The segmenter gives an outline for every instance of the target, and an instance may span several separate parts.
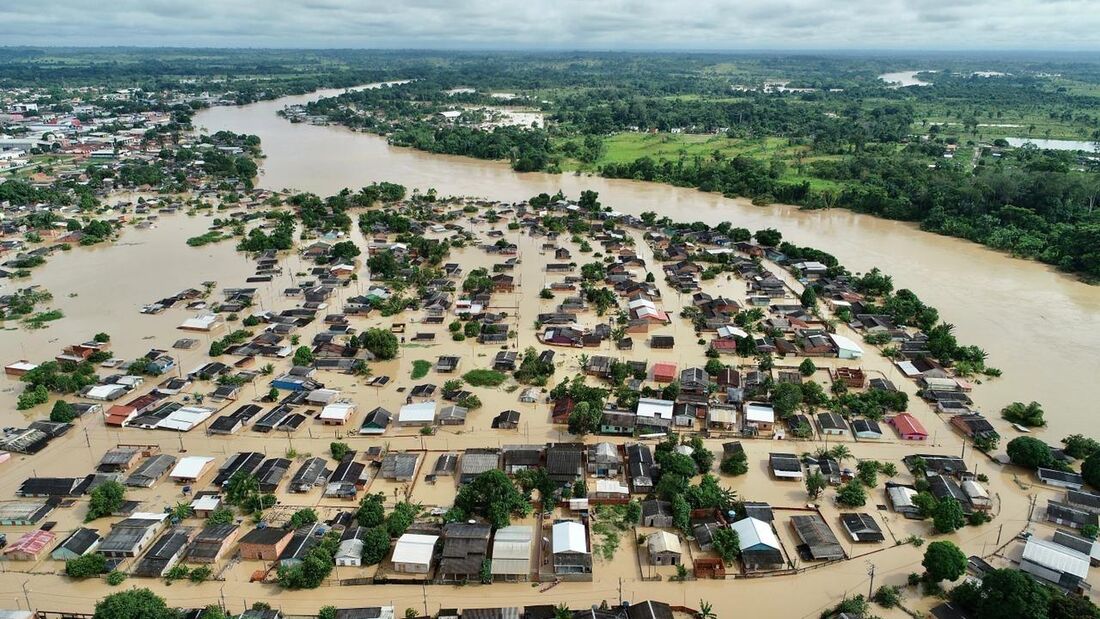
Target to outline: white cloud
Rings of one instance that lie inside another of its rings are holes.
[[[173,46],[411,48],[698,49],[1045,49],[1094,50],[1099,48],[1100,13],[1094,0],[499,0],[117,0],[94,4],[83,0],[52,0],[44,3],[5,2],[0,5],[0,45],[118,45]]]

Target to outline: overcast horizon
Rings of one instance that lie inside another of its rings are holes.
[[[925,52],[1005,51],[1090,52],[1100,50],[1100,12],[1094,0],[856,0],[839,3],[832,0],[700,0],[689,5],[649,0],[609,0],[598,3],[582,0],[529,0],[523,3],[500,0],[406,0],[399,5],[373,0],[271,0],[247,3],[230,0],[116,0],[89,11],[85,0],[52,0],[44,4],[15,4],[0,8],[0,46],[181,47],[315,49],[412,49],[451,50],[748,52],[753,51],[854,52],[858,51]]]

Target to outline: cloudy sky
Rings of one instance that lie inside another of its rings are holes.
[[[0,3],[0,45],[128,45],[155,46],[530,49],[673,49],[696,50],[780,49],[951,49],[1100,50],[1100,0],[105,0],[46,0],[42,2],[4,1]]]

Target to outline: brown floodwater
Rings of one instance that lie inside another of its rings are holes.
[[[974,393],[977,406],[992,417],[1011,401],[1039,401],[1046,408],[1050,441],[1075,432],[1095,435],[1090,420],[1097,410],[1082,391],[1096,378],[1096,351],[1100,346],[1100,288],[1087,285],[1039,263],[1016,259],[969,242],[923,232],[909,224],[884,220],[843,210],[807,211],[784,205],[757,207],[744,200],[664,185],[569,174],[515,173],[505,163],[438,155],[388,145],[384,138],[339,127],[289,123],[275,114],[281,107],[340,92],[322,92],[239,107],[217,107],[198,113],[195,124],[210,131],[228,130],[260,136],[265,154],[260,182],[263,187],[307,190],[324,195],[378,181],[392,181],[423,190],[433,187],[442,194],[480,196],[505,200],[521,200],[542,192],[555,193],[559,188],[572,197],[587,189],[598,191],[602,203],[622,212],[654,211],[676,220],[715,223],[725,220],[750,229],[776,227],[793,243],[816,246],[835,255],[851,270],[861,272],[877,266],[893,276],[896,287],[908,287],[939,310],[944,321],[955,324],[960,341],[977,345],[989,352],[990,364],[1003,370],[1004,378],[989,381]]]

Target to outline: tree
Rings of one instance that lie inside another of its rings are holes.
[[[772,393],[772,404],[774,412],[781,418],[786,418],[793,414],[802,403],[803,399],[801,386],[791,383],[780,383],[773,388]]]
[[[335,606],[327,605],[321,608],[320,608],[317,615],[317,619],[336,619],[338,610]],[[203,619],[206,619],[205,614]]]
[[[1073,458],[1082,459],[1087,458],[1094,453],[1100,450],[1100,442],[1084,436],[1080,434],[1073,434],[1061,440],[1065,447],[1065,453]]]
[[[772,247],[777,246],[782,240],[782,233],[777,230],[770,228],[758,230],[754,233],[755,240],[762,245]]]
[[[817,499],[827,486],[827,481],[823,475],[820,472],[816,471],[807,476],[805,479],[805,484],[808,496],[812,499]]]
[[[718,615],[714,612],[712,604],[704,600],[700,600],[700,605],[699,610],[696,616],[696,619],[718,619]]]
[[[748,466],[747,457],[744,452],[736,452],[723,459],[720,465],[721,472],[732,476],[738,476],[748,473]]]
[[[293,363],[297,366],[310,366],[314,361],[314,356],[311,349],[306,346],[301,346],[297,348],[293,357]]]
[[[837,492],[837,500],[839,504],[848,507],[859,507],[865,505],[867,497],[864,487],[858,480],[853,479],[839,488]]]
[[[568,419],[568,428],[570,433],[578,435],[592,434],[599,431],[603,417],[603,411],[592,407],[588,401],[581,401],[576,404]]]
[[[390,547],[390,537],[385,527],[379,527],[371,528],[364,537],[363,541],[362,560],[364,565],[373,565],[381,563],[385,558],[389,551]]]
[[[961,506],[958,501],[952,498],[946,498],[937,502],[932,514],[933,522],[933,529],[938,533],[950,533],[962,527],[966,524],[966,518]]]
[[[100,485],[91,491],[88,512],[85,520],[89,521],[115,513],[123,506],[125,495],[125,488],[121,483],[111,480]]]
[[[715,552],[720,556],[725,563],[730,563],[739,556],[741,551],[739,538],[737,532],[728,527],[719,527],[713,534],[712,541]]]
[[[69,403],[63,400],[57,400],[54,404],[50,414],[50,421],[58,423],[70,423],[75,419],[76,415],[73,406]]]
[[[385,497],[382,493],[366,494],[361,500],[356,515],[357,522],[361,526],[371,528],[376,527],[384,523],[385,519],[385,514],[384,503]]]
[[[807,377],[813,375],[816,371],[816,366],[811,358],[806,358],[800,363],[799,367],[799,371],[802,376]]]
[[[1096,451],[1089,455],[1082,464],[1081,473],[1085,481],[1094,488],[1100,489],[1100,451]]]
[[[333,262],[349,261],[360,255],[362,251],[351,241],[342,241],[333,245],[330,251],[330,256]]]
[[[1084,596],[1065,594],[1058,592],[1053,592],[1049,610],[1049,619],[1100,619],[1100,609],[1091,600]]]
[[[396,336],[388,330],[377,328],[371,328],[359,335],[359,345],[371,352],[378,360],[388,360],[396,357],[399,349],[399,344]]]
[[[957,545],[949,541],[936,541],[930,543],[926,549],[922,563],[931,582],[950,581],[958,580],[965,572],[967,567],[967,557]]]
[[[295,512],[291,517],[288,524],[292,529],[296,529],[306,525],[312,524],[318,522],[318,514],[311,508],[304,508]]]
[[[800,302],[804,308],[813,308],[817,306],[817,294],[815,289],[811,286],[806,286],[800,296]]]
[[[1053,466],[1054,460],[1050,448],[1042,440],[1028,436],[1019,436],[1010,441],[1006,447],[1007,453],[1013,464],[1033,469]]]
[[[1051,593],[1049,588],[1041,584],[1026,573],[1010,568],[991,570],[983,576],[975,611],[976,619],[1048,619]]]
[[[1034,401],[1026,405],[1021,402],[1014,402],[1003,408],[1001,412],[1003,418],[1010,422],[1029,427],[1040,427],[1045,425],[1044,412],[1040,404]]]
[[[462,520],[471,515],[478,515],[486,518],[495,529],[508,526],[512,515],[525,515],[531,512],[531,506],[527,499],[516,487],[503,471],[493,469],[480,474],[460,489],[455,499],[454,506],[460,512],[449,514],[449,519]]]
[[[107,561],[105,555],[94,552],[68,560],[65,565],[65,569],[66,575],[72,578],[86,578],[103,574],[107,571]]]
[[[177,619],[176,611],[168,607],[164,600],[148,589],[142,588],[123,591],[106,596],[95,605],[93,619]]]
[[[333,458],[338,461],[343,460],[346,455],[352,450],[350,448],[346,443],[335,441],[330,443],[330,451]]]

